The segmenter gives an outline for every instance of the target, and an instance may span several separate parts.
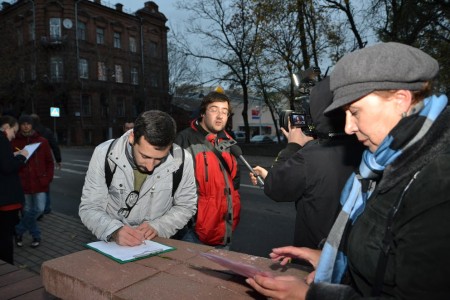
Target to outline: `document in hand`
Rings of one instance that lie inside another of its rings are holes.
[[[29,159],[36,150],[40,145],[41,143],[39,142],[37,143],[29,144],[24,147],[24,149],[28,151],[29,154],[27,158],[26,159],[27,162]]]
[[[123,246],[119,245],[114,242],[109,242],[99,241],[86,244],[87,247],[92,249],[122,264],[140,259],[146,258],[152,256],[171,251],[176,250],[176,248],[152,241],[147,240],[141,245],[132,247],[128,246]]]
[[[256,275],[259,275],[267,277],[273,277],[272,273],[265,271],[263,271],[251,265],[246,264],[226,258],[225,257],[213,254],[212,253],[198,252],[198,254],[215,262],[227,268],[237,274],[243,276],[247,278],[252,278]]]

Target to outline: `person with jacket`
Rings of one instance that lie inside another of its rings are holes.
[[[28,155],[28,151],[24,149],[13,152],[10,141],[14,139],[19,127],[17,120],[11,116],[2,116],[0,119],[0,190],[2,191],[0,194],[0,259],[10,264],[14,264],[14,240],[15,226],[19,221],[19,213],[23,206],[24,200],[24,194],[20,180],[19,173],[19,169],[25,162]]]
[[[192,122],[190,127],[180,132],[176,138],[175,142],[190,152],[195,159],[195,178],[197,183],[198,195],[197,215],[189,225],[182,239],[186,241],[224,248],[229,248],[232,241],[232,234],[239,222],[241,206],[240,202],[239,187],[240,180],[237,160],[230,152],[230,147],[236,143],[225,130],[226,125],[232,110],[229,99],[223,92],[213,91],[205,96],[200,105],[200,117]]]
[[[118,245],[134,246],[139,245],[146,239],[150,240],[157,236],[168,238],[184,227],[195,213],[197,200],[196,189],[193,171],[193,161],[191,155],[173,143],[176,133],[176,123],[166,112],[154,110],[141,113],[137,118],[133,130],[128,131],[116,140],[109,140],[96,147],[92,156],[86,176],[82,192],[79,214],[82,222],[98,239],[105,241],[115,241]],[[172,196],[173,173],[182,168],[182,176],[179,186]],[[105,161],[113,171],[113,176],[108,189],[105,178],[106,170]],[[184,162],[181,156],[184,151]]]
[[[324,112],[329,113],[338,109],[344,109],[346,116],[346,133],[357,137],[366,147],[358,172],[350,177],[341,195],[343,207],[333,227],[322,251],[313,252],[306,248],[286,247],[272,250],[271,257],[285,264],[287,258],[292,256],[308,259],[316,268],[316,272],[307,278],[309,285],[300,279],[293,277],[266,278],[259,276],[246,280],[250,285],[263,294],[274,299],[286,298],[297,299],[447,299],[450,294],[450,217],[450,113],[447,96],[443,95],[431,95],[431,83],[439,70],[438,61],[419,49],[399,43],[390,42],[377,44],[348,54],[338,61],[331,74],[331,88],[334,95],[333,102]]]
[[[340,209],[339,198],[340,193],[349,176],[356,170],[361,158],[363,148],[353,136],[345,136],[344,131],[344,112],[336,113],[334,118],[324,117],[323,112],[332,101],[332,95],[330,89],[330,78],[326,77],[312,88],[309,100],[311,118],[315,127],[314,134],[317,138],[305,135],[300,128],[291,125],[288,133],[283,127],[282,130],[288,141],[286,148],[281,151],[270,170],[266,170],[258,166],[254,168],[255,172],[264,178],[264,193],[273,200],[279,202],[288,202],[295,201],[296,215],[293,244],[294,246],[318,249],[327,237],[330,230]],[[250,173],[253,184],[256,185],[256,178]]]
[[[25,165],[21,167],[19,173],[25,196],[25,203],[21,220],[16,226],[16,245],[22,248],[23,244],[22,237],[25,232],[29,231],[33,238],[31,245],[34,248],[39,246],[41,242],[41,233],[38,225],[36,221],[38,216],[42,214],[45,208],[45,203],[46,199],[45,195],[53,178],[54,172],[54,164],[53,159],[48,141],[36,132],[33,127],[33,121],[30,115],[22,115],[19,119],[20,130],[16,137],[12,142],[13,149],[22,149],[29,144],[40,143],[35,152],[31,154]]]
[[[48,141],[53,154],[54,158],[56,162],[57,169],[61,169],[62,165],[61,152],[58,144],[55,138],[53,133],[50,128],[46,127],[41,123],[40,118],[37,114],[31,114],[33,121],[33,128],[43,137]],[[46,202],[43,214],[37,217],[39,221],[45,214],[49,214],[51,211],[51,206],[50,187],[46,194]]]

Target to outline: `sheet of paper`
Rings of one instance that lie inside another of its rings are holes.
[[[243,276],[247,278],[252,278],[256,275],[260,275],[268,277],[273,277],[272,273],[265,271],[263,271],[251,265],[246,264],[236,261],[217,255],[211,253],[199,252],[200,255],[213,261],[227,268],[237,274]]]
[[[38,142],[40,143],[35,143],[26,145],[24,148],[24,149],[28,151],[29,154],[26,160],[27,162],[28,160],[40,145],[42,143]]]
[[[132,261],[170,251],[175,250],[175,248],[152,241],[147,240],[141,245],[132,247],[126,246],[121,246],[113,242],[109,242],[99,241],[90,243],[86,245],[86,246],[103,254],[121,263]]]

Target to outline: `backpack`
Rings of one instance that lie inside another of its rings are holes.
[[[180,183],[182,177],[184,164],[185,154],[183,149],[179,149],[182,151],[174,151],[172,146],[170,152],[174,157],[179,155],[180,153],[178,152],[181,152],[182,161],[180,165],[179,169],[172,173],[173,178],[172,197],[174,197],[174,195]],[[110,152],[117,140],[116,138],[115,140],[111,142],[106,153],[105,160],[105,181],[108,188],[109,188],[112,181],[113,176],[116,170],[117,166],[115,165],[113,170],[111,170],[111,168],[108,162],[108,153]]]

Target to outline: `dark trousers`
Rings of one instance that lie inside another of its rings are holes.
[[[10,264],[14,264],[14,256],[13,258],[14,244],[15,226],[19,221],[19,210],[13,210],[11,211],[0,211],[0,259]]]

